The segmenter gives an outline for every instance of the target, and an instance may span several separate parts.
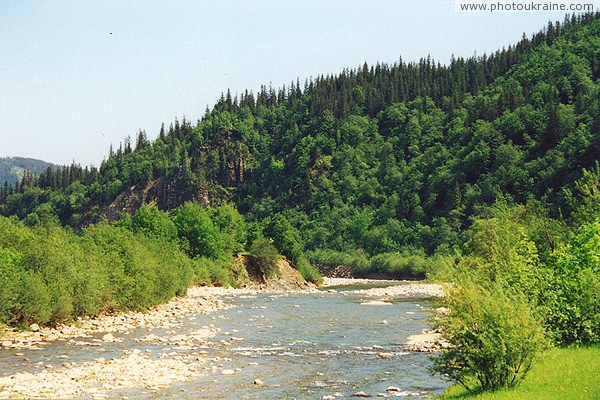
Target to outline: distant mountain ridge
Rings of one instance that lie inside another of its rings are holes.
[[[22,157],[2,157],[0,160],[0,184],[3,185],[5,181],[14,186],[15,184],[23,178],[25,171],[29,171],[35,174],[39,174],[45,171],[49,167],[53,167],[54,164],[41,160]]]

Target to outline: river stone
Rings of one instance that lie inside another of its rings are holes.
[[[361,391],[357,392],[352,396],[357,397],[371,397],[371,395],[364,392],[364,391]]]
[[[34,323],[35,324],[31,324],[30,327],[29,327],[32,332],[36,332],[40,331],[40,329],[39,325]]]
[[[378,357],[382,359],[390,359],[394,356],[393,355],[392,353],[383,352],[378,354]]]
[[[253,383],[255,384],[253,385],[257,385],[259,386],[263,385],[263,381],[259,379],[255,379]]]
[[[107,342],[113,342],[115,341],[115,337],[110,333],[107,333],[109,334],[105,334],[102,338],[102,341]]]
[[[393,386],[389,386],[386,390],[386,391],[391,392],[399,392],[402,390],[398,387]]]
[[[225,369],[221,371],[221,375],[235,375],[235,371],[231,369]]]
[[[360,303],[362,305],[374,305],[378,306],[383,305],[391,305],[393,304],[388,302],[377,300],[370,300],[372,301],[368,301]]]

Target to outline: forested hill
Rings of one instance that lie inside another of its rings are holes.
[[[2,197],[1,213],[23,217],[51,209],[63,223],[77,227],[98,221],[105,214],[112,221],[122,212],[133,213],[142,203],[152,203],[167,211],[191,199],[208,206],[231,201],[257,231],[278,213],[297,227],[305,251],[361,252],[369,256],[412,249],[428,253],[447,252],[460,245],[473,217],[500,199],[509,203],[543,204],[548,215],[568,217],[571,210],[569,194],[584,169],[594,169],[600,156],[600,16],[590,14],[547,25],[541,32],[493,54],[469,58],[453,58],[446,66],[427,58],[415,63],[380,64],[345,70],[335,76],[322,76],[302,84],[297,81],[279,89],[263,87],[259,93],[246,92],[234,96],[228,91],[195,125],[184,119],[160,130],[157,139],[150,141],[144,131],[111,151],[99,170],[73,165],[62,170],[50,170],[24,183],[17,194]]]
[[[23,178],[27,172],[34,174],[38,174],[47,170],[48,167],[56,167],[52,164],[41,160],[19,157],[2,157],[0,160],[0,185],[4,185],[5,182],[14,188]]]

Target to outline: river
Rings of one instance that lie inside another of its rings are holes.
[[[402,345],[406,337],[427,328],[429,299],[423,298],[395,298],[383,305],[367,304],[364,296],[353,287],[315,293],[268,293],[229,295],[222,300],[235,306],[212,314],[186,314],[177,328],[138,328],[126,335],[115,335],[121,341],[94,347],[77,346],[74,340],[49,343],[40,350],[5,350],[0,353],[0,378],[24,371],[37,374],[53,362],[57,369],[62,361],[68,360],[67,365],[84,365],[100,358],[106,360],[143,355],[148,363],[169,357],[191,363],[190,355],[199,356],[205,363],[197,374],[182,381],[163,386],[104,387],[93,397],[158,399],[163,398],[186,399],[328,399],[350,397],[360,391],[373,396],[384,394],[390,397],[427,398],[442,392],[448,385],[444,380],[430,375],[427,369],[431,362],[427,354],[403,351]],[[209,345],[192,347],[175,343],[173,337],[191,335],[208,327],[214,332]],[[170,340],[139,341],[149,337],[170,337]],[[397,392],[385,391],[392,386],[402,390]]]

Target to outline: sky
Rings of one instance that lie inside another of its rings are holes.
[[[551,20],[563,20],[564,15],[555,12],[507,13],[456,13],[454,1],[364,0],[277,1],[273,0],[202,1],[20,0],[0,0],[0,157],[13,156],[36,158],[59,164],[101,165],[112,143],[116,148],[129,134],[132,138],[143,128],[151,140],[157,136],[162,122],[168,127],[176,118],[194,122],[229,88],[234,95],[247,89],[257,92],[262,85],[278,88],[299,78],[302,85],[306,79],[378,62],[414,61],[429,55],[443,64],[448,63],[452,55],[465,57],[493,52],[541,29]]]

